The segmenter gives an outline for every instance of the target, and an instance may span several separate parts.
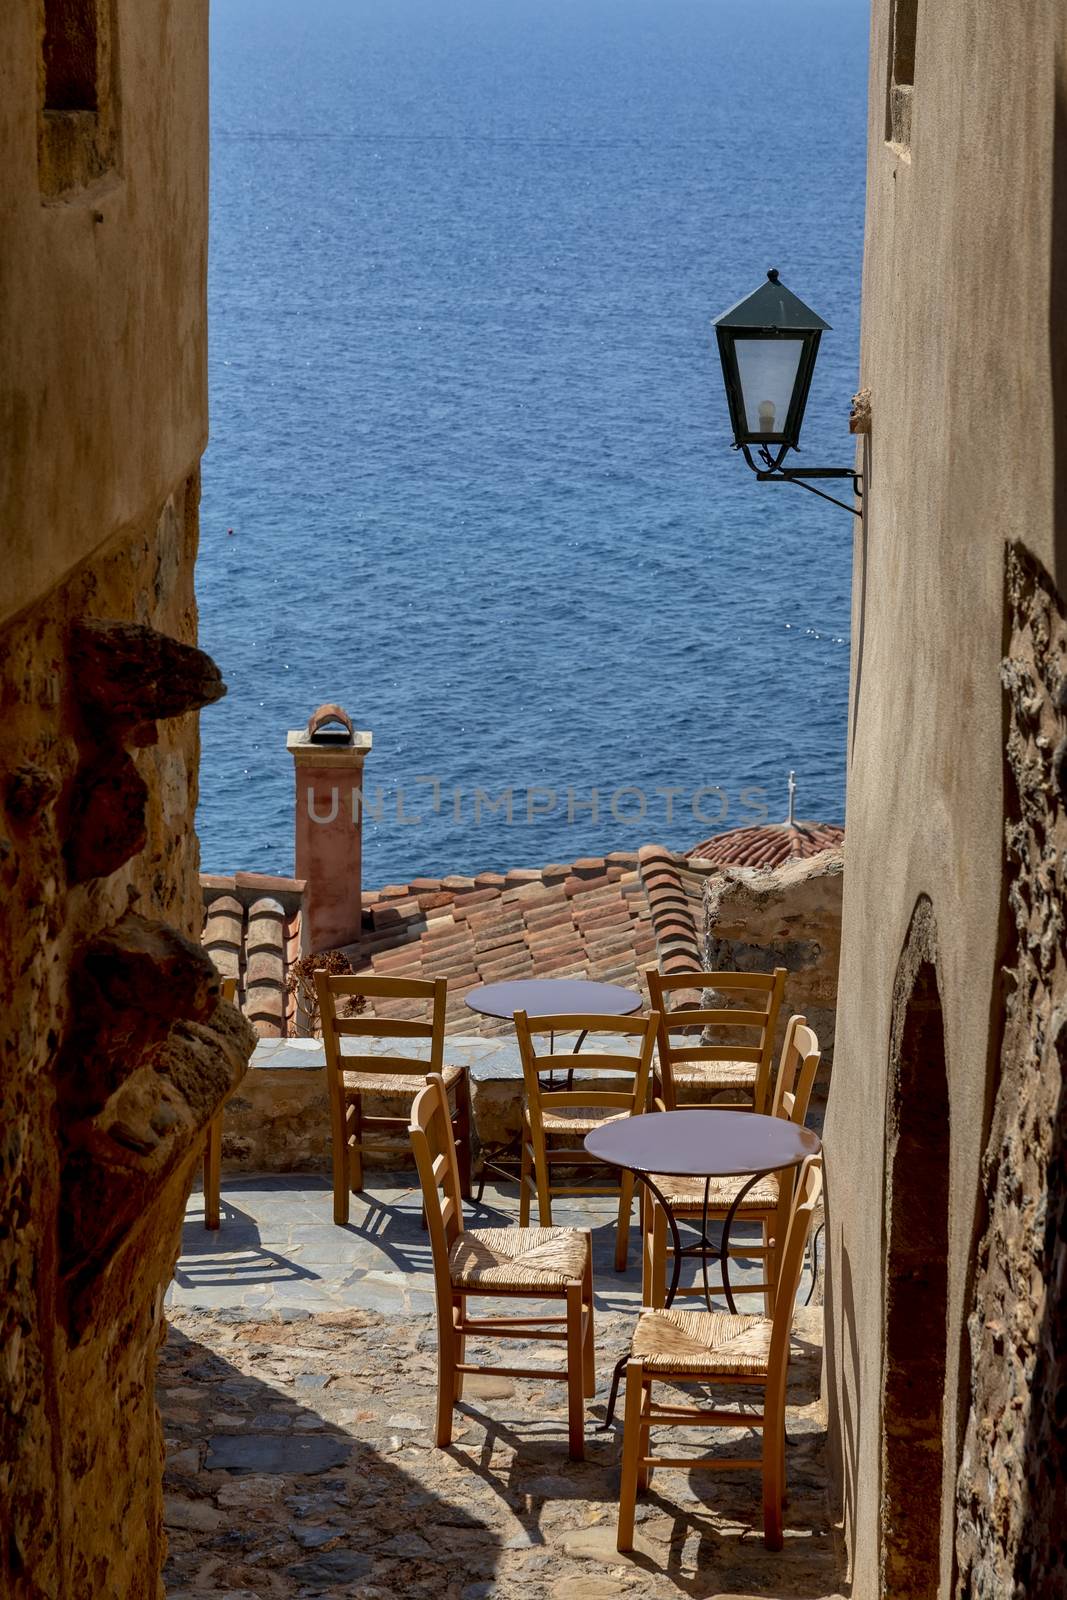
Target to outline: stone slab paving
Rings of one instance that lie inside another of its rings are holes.
[[[557,1219],[593,1228],[597,1285],[598,1393],[589,1406],[586,1462],[567,1460],[564,1387],[495,1378],[470,1378],[450,1449],[432,1446],[437,1356],[428,1250],[412,1185],[394,1179],[353,1200],[351,1227],[334,1229],[326,1181],[272,1177],[225,1187],[223,1229],[207,1235],[194,1196],[176,1279],[168,1300],[169,1335],[160,1358],[159,1399],[167,1444],[165,1517],[170,1547],[166,1577],[169,1600],[323,1597],[327,1600],[491,1600],[608,1600],[619,1595],[825,1600],[840,1593],[835,1535],[828,1515],[823,1472],[824,1419],[818,1396],[822,1311],[800,1310],[790,1396],[786,1548],[774,1557],[763,1547],[758,1474],[661,1471],[639,1512],[638,1549],[624,1558],[614,1548],[621,1422],[600,1433],[612,1365],[627,1346],[639,1297],[635,1259],[626,1276],[613,1273],[611,1202],[587,1201]],[[745,1456],[758,1451],[758,1434],[742,1426],[710,1435],[675,1435],[690,1448]],[[470,1219],[474,1225],[515,1221],[514,1191],[492,1191]],[[543,1360],[544,1347],[508,1345],[503,1361]]]

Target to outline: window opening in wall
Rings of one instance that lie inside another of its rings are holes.
[[[44,202],[88,186],[113,172],[118,167],[119,121],[115,0],[41,0],[43,19],[38,136],[39,180]]]
[[[918,0],[893,0],[891,21],[889,66],[887,82],[886,140],[904,149],[910,148],[914,82]]]
[[[97,0],[45,0],[44,58],[45,74],[45,111],[96,111],[98,104],[98,33]]]

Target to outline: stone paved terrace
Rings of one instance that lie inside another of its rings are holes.
[[[470,1378],[450,1449],[432,1447],[437,1340],[427,1237],[421,1228],[413,1175],[378,1174],[364,1197],[355,1197],[348,1229],[332,1225],[329,1181],[321,1177],[233,1178],[223,1186],[223,1228],[205,1233],[199,1195],[190,1201],[182,1253],[168,1301],[169,1336],[160,1356],[159,1397],[166,1439],[167,1592],[171,1600],[322,1597],[326,1600],[537,1600],[614,1600],[614,1596],[825,1600],[841,1593],[835,1534],[828,1512],[823,1469],[824,1418],[818,1396],[822,1311],[800,1309],[790,1393],[786,1547],[774,1556],[762,1544],[758,1474],[662,1472],[639,1509],[638,1548],[632,1557],[620,1557],[614,1546],[621,1425],[600,1433],[612,1365],[627,1345],[639,1298],[635,1246],[627,1275],[612,1271],[612,1202],[580,1201],[556,1220],[594,1228],[599,1392],[588,1408],[586,1462],[567,1460],[563,1386],[490,1378]],[[692,1448],[748,1455],[758,1435],[742,1427],[691,1438]],[[473,1226],[515,1221],[515,1190],[487,1190],[484,1206],[471,1208]],[[531,1358],[513,1345],[504,1360]]]

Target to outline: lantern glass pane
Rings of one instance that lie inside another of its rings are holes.
[[[805,342],[803,338],[737,339],[735,349],[747,427],[752,435],[774,437],[785,431],[798,370]]]

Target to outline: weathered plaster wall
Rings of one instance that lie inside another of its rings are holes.
[[[816,1033],[823,1054],[817,1083],[826,1087],[833,1059],[840,950],[844,851],[835,849],[773,869],[727,868],[709,877],[705,887],[705,961],[710,970],[768,971],[782,965],[788,973],[778,1031],[778,1045],[782,1042],[789,1015],[802,1013]]]
[[[162,1440],[152,1390],[164,1291],[177,1250],[183,1206],[212,1111],[243,1072],[254,1037],[239,1013],[218,1003],[218,977],[200,945],[195,817],[199,709],[223,692],[217,667],[193,647],[199,456],[205,439],[206,5],[199,0],[99,0],[98,5],[16,0],[0,10],[0,520],[4,543],[0,582],[0,1112],[0,1592],[14,1600],[160,1596]],[[95,110],[82,83],[69,110],[47,112],[44,20],[94,34],[74,65],[100,77]]]
[[[892,20],[916,9],[905,0],[876,0],[873,16],[861,384],[871,389],[872,429],[865,453],[865,517],[856,527],[847,818],[848,851],[834,1077],[826,1124],[829,1232],[827,1380],[832,1437],[853,1563],[855,1600],[880,1594],[880,1406],[884,1350],[885,1124],[894,978],[916,906],[926,895],[936,924],[949,1092],[948,1271],[940,1547],[940,1593],[953,1592],[955,1481],[971,1402],[967,1325],[974,1300],[975,1246],[985,1221],[981,1176],[1000,1049],[1000,964],[1004,956],[1004,709],[1000,677],[1006,618],[1006,546],[1017,540],[1055,576],[1067,559],[1063,448],[1065,334],[1056,290],[1063,288],[1067,181],[1064,134],[1067,15],[1055,0],[1014,8],[971,5],[968,0],[918,5],[909,144],[901,146],[908,119],[897,115],[895,144],[887,139],[886,103]]]
[[[0,12],[0,224],[4,241],[0,288],[0,498],[3,507],[4,571],[0,589],[0,621],[25,606],[122,527],[138,527],[193,471],[207,439],[204,303],[207,232],[207,0],[95,0],[108,48],[99,86],[105,160],[86,164],[56,159],[69,142],[97,137],[85,114],[44,112],[43,0],[7,0]],[[68,140],[51,139],[57,115],[75,123]],[[48,0],[50,13],[78,12],[79,6]],[[92,180],[65,189],[63,176]]]

